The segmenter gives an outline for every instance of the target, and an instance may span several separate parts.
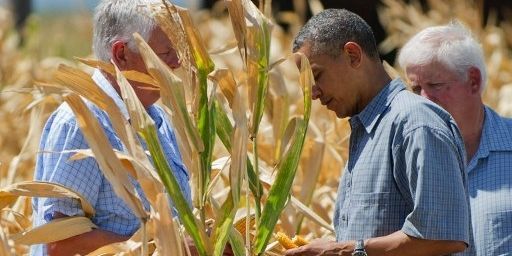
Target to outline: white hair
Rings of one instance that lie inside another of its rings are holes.
[[[138,32],[147,42],[156,24],[149,11],[148,4],[162,3],[162,0],[102,0],[95,9],[94,19],[93,40],[93,51],[98,59],[105,61],[109,61],[112,57],[111,51],[111,47],[114,42],[120,40],[127,43],[128,47],[133,51],[138,52],[137,48],[133,40],[133,33]]]
[[[459,77],[466,79],[468,78],[468,72],[471,67],[475,67],[480,71],[481,77],[481,91],[482,93],[486,85],[487,75],[482,47],[474,38],[469,30],[459,23],[455,21],[443,26],[436,26],[427,28],[423,30],[410,39],[401,49],[398,59],[399,64],[405,71],[409,66],[427,65],[433,62],[438,62],[445,65],[450,69],[458,73]]]

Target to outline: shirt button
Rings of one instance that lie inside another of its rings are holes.
[[[342,215],[341,217],[342,221],[346,221],[346,215]]]
[[[351,181],[349,180],[346,185],[349,189],[351,186]]]

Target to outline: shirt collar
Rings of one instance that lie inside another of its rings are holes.
[[[481,138],[480,140],[480,144],[476,153],[470,161],[467,168],[468,172],[472,171],[476,165],[479,159],[488,157],[491,151],[512,151],[512,141],[509,139],[512,138],[512,132],[510,128],[510,124],[507,124],[504,119],[491,109],[486,106],[484,108],[484,121]]]
[[[491,109],[485,106],[485,116],[480,145],[481,150],[482,148],[482,153],[488,154],[489,151],[499,151],[506,150],[504,151],[512,150],[512,130],[502,117],[501,117],[495,112]]]
[[[123,116],[128,120],[130,119],[128,111],[126,106],[124,102],[118,93],[107,79],[102,73],[99,69],[95,69],[95,70],[92,76],[93,81],[109,96],[112,98],[116,105],[120,110]],[[163,122],[161,114],[155,105],[150,105],[146,110],[150,116],[155,122],[157,128],[159,128]]]
[[[116,105],[120,110],[124,117],[128,120],[130,119],[128,111],[126,106],[124,102],[118,93],[107,79],[101,72],[99,69],[95,69],[95,70],[92,76],[93,81],[110,97],[112,98]]]
[[[353,120],[360,120],[365,129],[368,134],[372,132],[379,120],[382,114],[388,107],[391,103],[394,98],[400,91],[405,90],[405,87],[401,79],[398,78],[393,80],[382,89],[370,102],[362,111],[351,119],[351,124]]]

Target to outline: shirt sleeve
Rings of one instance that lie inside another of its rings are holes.
[[[183,162],[183,159],[180,151],[175,133],[170,119],[166,115],[163,109],[156,107],[149,108],[148,112],[154,120],[161,119],[161,124],[158,128],[158,135],[164,152],[168,163],[171,168],[185,198],[190,205],[192,205],[191,192],[189,181],[189,174]],[[172,206],[174,204],[171,202]]]
[[[466,183],[463,152],[457,144],[457,138],[447,132],[437,129],[426,127],[419,127],[405,134],[403,143],[399,147],[400,157],[398,165],[404,169],[397,172],[397,182],[402,192],[409,198],[413,205],[413,209],[406,218],[402,230],[406,234],[413,237],[432,240],[442,240],[463,241],[468,244],[469,238],[469,210],[468,199],[466,195]]]
[[[41,175],[39,180],[62,184],[67,187],[82,195],[90,204],[94,206],[97,200],[100,187],[103,179],[101,171],[97,163],[94,158],[88,158],[81,160],[72,161],[69,159],[73,154],[65,150],[86,149],[89,147],[85,139],[76,122],[59,122],[56,120],[52,125],[45,140],[42,145],[41,152],[39,158]],[[54,213],[57,212],[70,216],[83,216],[84,213],[78,200],[66,198],[41,198],[37,206],[39,212],[38,216],[43,217],[45,221],[51,220]]]

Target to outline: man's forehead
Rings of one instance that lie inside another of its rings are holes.
[[[313,63],[314,59],[311,55],[311,46],[309,43],[305,43],[294,55],[294,59],[296,64],[299,69],[301,68],[301,57],[302,55],[306,57],[311,62],[309,63]]]

